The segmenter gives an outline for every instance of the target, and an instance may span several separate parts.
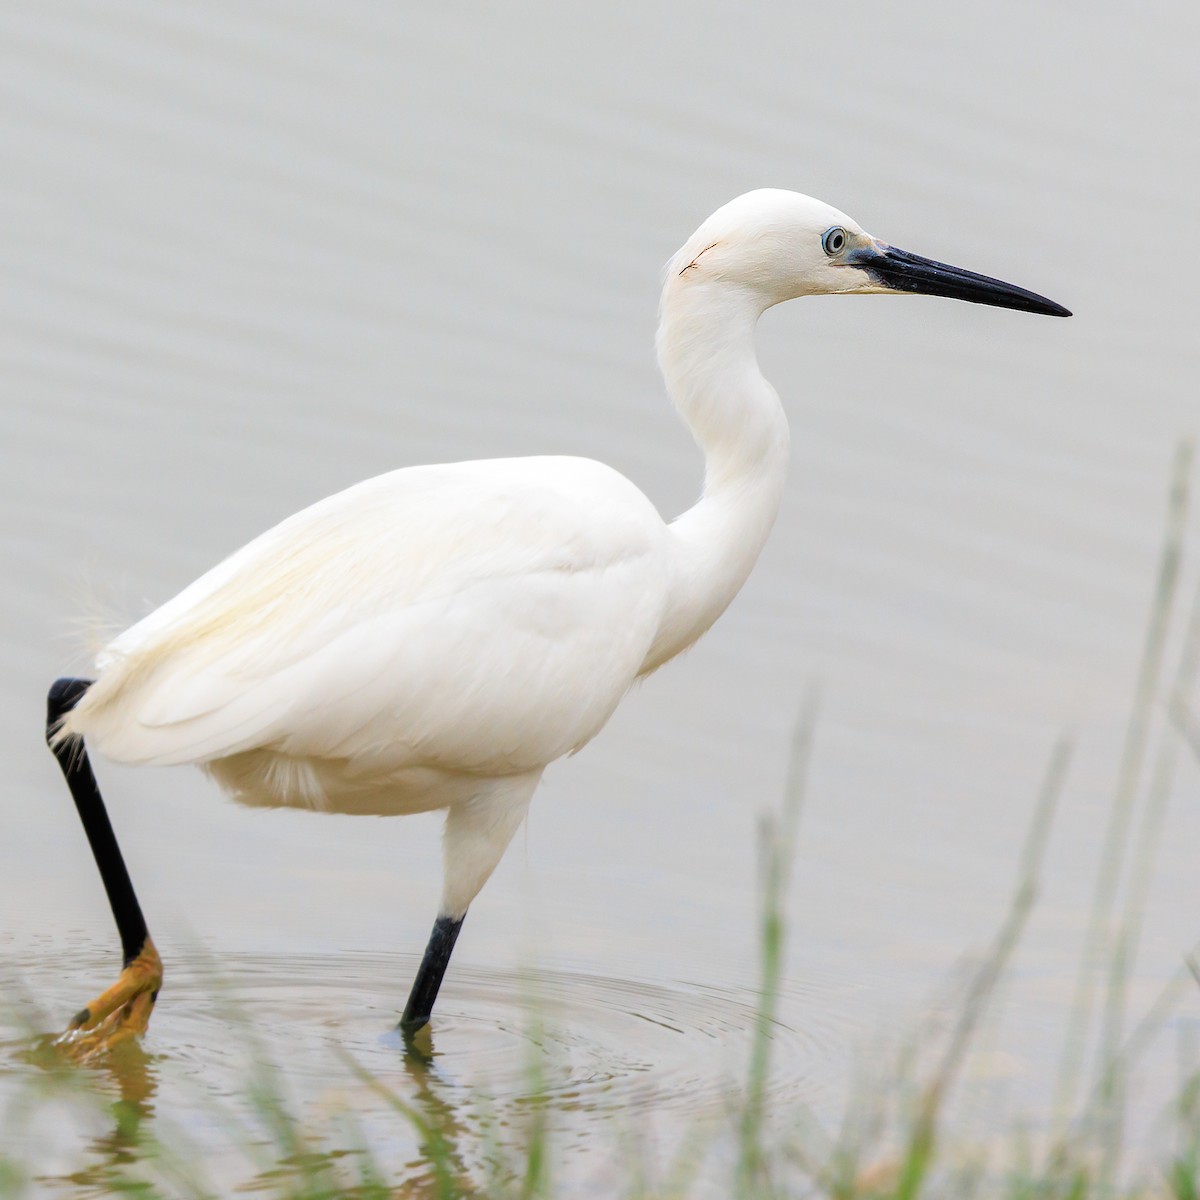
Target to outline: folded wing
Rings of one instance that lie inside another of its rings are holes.
[[[594,737],[636,675],[661,619],[664,589],[663,526],[655,510],[633,485],[604,465],[581,459],[520,459],[411,468],[369,480],[297,514],[252,542],[116,639],[101,656],[99,678],[72,717],[66,732],[86,734],[105,756],[132,763],[208,762],[259,747],[300,758],[349,759],[365,773],[421,764],[494,775],[541,765]]]

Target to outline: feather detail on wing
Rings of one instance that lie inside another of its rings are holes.
[[[86,734],[106,757],[138,763],[208,762],[262,747],[296,758],[341,759],[366,772],[416,764],[484,772],[540,766],[595,735],[633,679],[661,618],[665,580],[662,522],[650,504],[626,479],[600,464],[580,459],[522,459],[412,468],[369,480],[293,516],[239,551],[112,642],[101,657],[99,677],[65,725],[61,735]]]

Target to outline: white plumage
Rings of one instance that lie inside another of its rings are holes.
[[[397,814],[442,806],[475,780],[530,772],[585,743],[601,728],[642,664],[661,617],[665,587],[662,523],[643,495],[612,469],[585,459],[544,458],[416,467],[371,479],[304,510],[255,540],[114,641],[101,660],[101,674],[74,718],[102,752],[123,762],[162,765],[203,761],[246,802]]]
[[[1059,308],[1037,296],[963,272],[937,275],[869,236],[843,213],[802,195],[768,190],[742,196],[706,220],[668,266],[657,347],[668,390],[706,455],[703,498],[670,525],[633,484],[603,464],[579,458],[525,458],[409,468],[371,479],[302,511],[256,539],[113,641],[99,660],[99,677],[64,723],[60,736],[83,734],[103,755],[127,763],[202,765],[243,802],[357,813],[402,813],[447,807],[446,882],[441,912],[459,918],[494,867],[520,821],[545,765],[595,737],[634,680],[694,643],[728,605],[752,569],[780,506],[789,436],[777,395],[758,370],[752,331],[762,311],[779,301],[806,294],[924,290],[1045,312]]]

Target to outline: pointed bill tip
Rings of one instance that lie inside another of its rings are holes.
[[[1071,317],[1073,313],[1064,306],[1036,293],[1006,282],[901,250],[879,241],[853,264],[867,272],[875,283],[894,291],[950,297],[969,302],[1058,317]]]

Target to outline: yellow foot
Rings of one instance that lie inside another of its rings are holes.
[[[146,1031],[162,980],[162,962],[152,941],[148,936],[138,956],[123,970],[116,983],[91,1002],[74,1017],[68,1029],[56,1042],[76,1061],[83,1062],[103,1054],[116,1045]]]

